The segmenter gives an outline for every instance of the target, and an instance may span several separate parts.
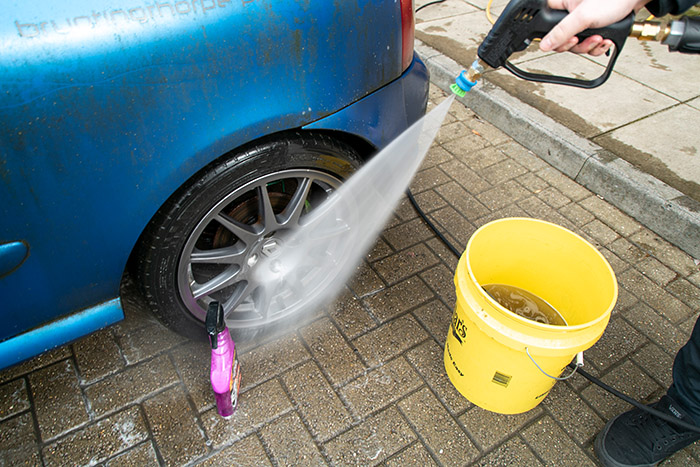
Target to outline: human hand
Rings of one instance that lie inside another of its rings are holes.
[[[569,11],[568,15],[545,36],[540,43],[540,50],[545,51],[553,50],[558,52],[569,51],[597,56],[607,52],[613,44],[611,40],[603,38],[599,35],[590,36],[580,43],[576,35],[586,29],[604,27],[623,19],[631,12],[640,10],[649,0],[547,0],[550,8]]]

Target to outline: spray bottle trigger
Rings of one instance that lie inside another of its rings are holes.
[[[209,304],[205,322],[205,326],[210,338],[211,348],[215,350],[218,346],[217,336],[225,329],[224,314],[223,308],[217,300]]]

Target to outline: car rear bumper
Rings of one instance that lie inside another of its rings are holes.
[[[420,58],[414,52],[414,59],[410,67],[397,79],[356,102],[333,114],[323,118],[303,127],[305,129],[313,129],[336,130],[354,134],[361,137],[378,149],[383,148],[412,124],[424,115],[427,105],[429,82],[429,72]]]

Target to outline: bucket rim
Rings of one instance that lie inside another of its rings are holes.
[[[574,232],[555,223],[536,218],[522,217],[505,217],[488,222],[477,229],[470,238],[459,262],[463,261],[471,282],[475,285],[480,294],[484,298],[506,317],[524,326],[550,332],[573,332],[590,328],[594,326],[601,321],[609,319],[616,304],[619,292],[617,280],[614,271],[607,260],[598,249],[582,237]],[[554,325],[542,323],[520,316],[504,307],[486,292],[481,283],[477,279],[467,258],[474,239],[480,231],[499,223],[503,223],[508,221],[523,221],[547,225],[563,231],[590,246],[605,266],[613,279],[613,287],[611,300],[604,312],[594,319],[575,325]]]

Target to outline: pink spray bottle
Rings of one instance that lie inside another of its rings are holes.
[[[209,336],[211,345],[211,381],[216,400],[218,413],[225,418],[231,417],[237,407],[240,384],[240,369],[235,346],[224,320],[224,311],[219,302],[211,302],[208,309],[205,323],[207,332]]]

